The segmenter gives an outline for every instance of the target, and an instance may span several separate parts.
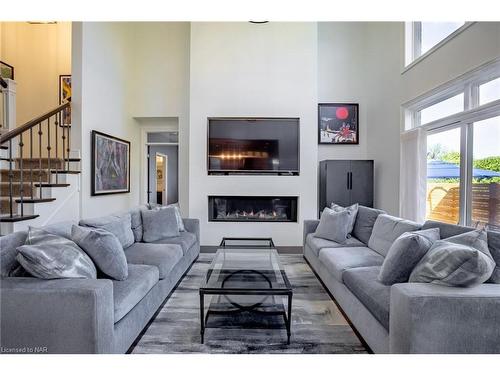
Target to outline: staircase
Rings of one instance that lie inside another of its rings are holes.
[[[4,235],[17,230],[25,229],[30,225],[36,226],[49,224],[54,221],[77,218],[79,207],[79,171],[80,158],[75,156],[71,151],[71,125],[64,123],[69,121],[71,102],[66,102],[52,110],[0,136],[0,235]]]

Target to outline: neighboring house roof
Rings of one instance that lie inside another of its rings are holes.
[[[435,179],[460,178],[460,170],[459,165],[447,162],[436,160],[432,160],[427,162],[427,177],[431,179],[433,178]],[[497,172],[483,169],[473,168],[473,177],[477,178],[500,177],[500,172]]]

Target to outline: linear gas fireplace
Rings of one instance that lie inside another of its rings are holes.
[[[297,222],[297,197],[285,196],[208,196],[208,207],[209,221],[238,222]]]

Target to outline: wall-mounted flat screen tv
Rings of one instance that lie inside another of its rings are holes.
[[[299,174],[299,118],[208,118],[208,174],[231,174],[235,173],[250,174],[261,174],[265,173],[295,175]]]

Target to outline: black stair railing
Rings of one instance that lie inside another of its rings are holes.
[[[8,190],[8,204],[3,206],[0,215],[0,222],[13,221],[24,218],[24,204],[36,202],[43,199],[43,187],[53,187],[51,175],[55,174],[55,184],[59,184],[59,173],[69,172],[70,162],[70,139],[71,125],[63,123],[63,119],[66,119],[72,104],[68,101],[42,115],[0,136],[0,148],[8,153],[8,157],[2,157],[2,161],[8,163],[8,182],[1,185],[2,197]],[[29,139],[29,152],[25,152],[25,139]],[[38,142],[38,155],[35,155],[34,142]],[[14,209],[15,203],[19,203],[20,207],[18,212]],[[38,186],[38,198],[33,194]],[[13,148],[13,144],[18,146],[17,152]],[[29,159],[25,161],[25,154],[29,154]],[[13,181],[17,172],[19,179]],[[29,171],[27,169],[24,162],[28,163]],[[38,138],[34,135],[34,131],[38,134]],[[7,205],[8,213],[4,212]],[[59,147],[60,141],[63,147]],[[29,183],[25,180],[29,177]],[[55,155],[51,154],[54,149]],[[38,178],[38,183],[34,182]],[[62,155],[59,154],[62,149]],[[35,170],[38,165],[38,171]]]

